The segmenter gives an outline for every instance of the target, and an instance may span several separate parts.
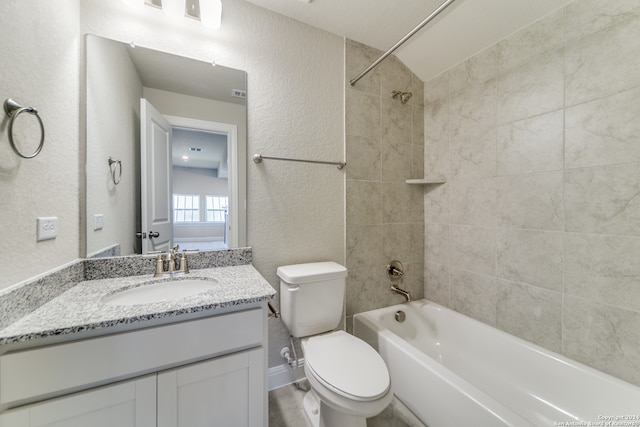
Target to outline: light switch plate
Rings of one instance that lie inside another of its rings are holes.
[[[57,217],[37,217],[37,241],[53,239],[57,238]]]
[[[94,231],[97,230],[101,230],[104,226],[104,215],[102,214],[95,214],[94,217]]]

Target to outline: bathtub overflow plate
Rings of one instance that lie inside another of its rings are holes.
[[[404,311],[403,311],[400,310],[395,313],[395,320],[401,323],[405,321],[406,317],[406,315]]]

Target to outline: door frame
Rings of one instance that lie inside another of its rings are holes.
[[[182,127],[197,130],[203,130],[227,134],[227,144],[229,172],[229,182],[228,186],[229,196],[229,220],[227,232],[228,239],[227,244],[228,248],[238,247],[239,234],[238,230],[240,222],[239,217],[239,201],[238,150],[238,132],[237,125],[233,124],[202,120],[169,115],[164,116],[172,126]]]

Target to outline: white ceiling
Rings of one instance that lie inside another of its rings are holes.
[[[420,78],[426,81],[549,13],[562,7],[573,0],[456,0],[442,13],[395,52],[396,56]],[[383,51],[391,47],[439,6],[445,0],[313,0],[309,3],[298,0],[246,0],[259,6],[327,31],[365,44]]]
[[[189,58],[179,56],[142,47],[134,47],[127,46],[127,50],[144,86],[197,97],[213,99],[223,102],[246,105],[246,99],[233,96],[234,90],[246,91],[246,72]]]
[[[190,129],[174,127],[172,141],[172,156],[173,166],[206,169],[214,169],[218,170],[221,166],[226,168],[227,156],[227,136],[212,132]],[[183,160],[183,156],[188,156],[187,160]]]

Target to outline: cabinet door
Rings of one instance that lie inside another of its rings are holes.
[[[74,394],[19,408],[0,414],[0,427],[152,427],[156,427],[156,375]]]
[[[164,372],[158,375],[158,427],[247,427],[266,426],[266,394],[264,349],[258,348]]]

